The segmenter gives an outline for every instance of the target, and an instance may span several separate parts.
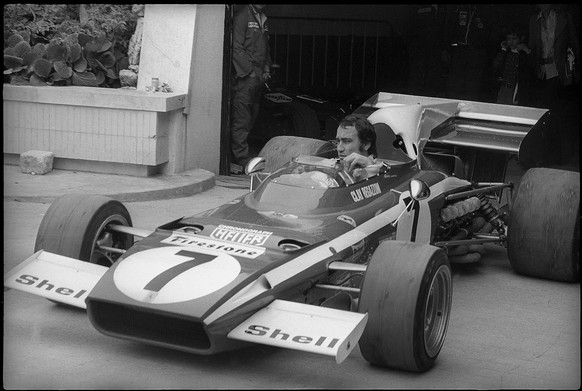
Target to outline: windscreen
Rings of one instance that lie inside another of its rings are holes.
[[[298,213],[312,212],[318,209],[336,206],[333,200],[342,194],[335,191],[346,187],[354,181],[343,169],[343,165],[339,159],[328,159],[310,156],[299,156],[289,164],[276,171],[256,190],[252,196],[254,207],[260,210],[267,210],[271,209],[291,211]]]

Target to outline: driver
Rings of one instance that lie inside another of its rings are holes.
[[[339,158],[343,159],[345,169],[353,176],[356,181],[362,180],[374,175],[378,174],[383,164],[376,161],[377,152],[376,149],[376,134],[373,126],[365,117],[357,115],[348,115],[342,119],[338,127],[336,135],[336,146]]]

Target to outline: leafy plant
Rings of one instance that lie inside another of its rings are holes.
[[[21,34],[13,34],[5,41],[4,58],[4,75],[10,75],[10,84],[54,85],[100,86],[113,87],[118,87],[119,71],[128,65],[127,56],[116,56],[112,48],[112,43],[104,38],[98,38],[83,34],[64,35],[57,32],[48,44],[37,43],[32,47]]]
[[[131,4],[8,4],[4,6],[4,34],[5,38],[4,53],[4,69],[5,81],[15,84],[54,85],[72,85],[120,87],[118,77],[119,71],[128,68],[127,47],[135,26],[136,16],[131,13]]]

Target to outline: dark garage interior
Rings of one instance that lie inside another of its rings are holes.
[[[446,65],[434,75],[441,90],[429,93],[415,93],[408,88],[410,54],[409,47],[412,37],[420,27],[416,15],[419,9],[431,5],[407,4],[372,5],[340,4],[310,5],[305,4],[269,4],[263,9],[268,18],[271,55],[273,62],[279,66],[275,79],[278,87],[331,102],[347,111],[353,110],[378,91],[406,94],[446,97],[445,86],[448,70]],[[499,50],[501,41],[505,40],[507,26],[517,24],[524,33],[524,42],[527,42],[529,17],[538,11],[536,4],[483,4],[491,18],[489,41],[487,52],[491,62]],[[256,155],[268,139],[278,134],[267,131],[271,126],[259,115],[249,139],[251,150]],[[489,63],[483,76],[480,102],[495,102],[499,85]],[[579,31],[579,5],[563,4],[564,8],[573,15],[577,31]],[[327,130],[325,120],[319,117],[321,132],[317,138],[336,137]],[[443,14],[450,14],[458,4],[438,5]],[[446,47],[442,36],[436,36],[433,41],[439,48]],[[227,15],[231,13],[241,5],[227,7]],[[225,71],[229,65],[225,61]]]
[[[407,47],[409,38],[415,31],[415,12],[420,5],[409,4],[379,5],[332,4],[322,5],[277,5],[267,5],[265,12],[269,19],[271,50],[273,61],[281,66],[282,78],[287,87],[348,93],[386,91],[406,93],[408,53]],[[491,24],[490,48],[491,56],[495,55],[501,41],[505,39],[505,26],[518,23],[526,34],[529,18],[537,9],[535,4],[492,4],[487,6],[496,18]],[[573,14],[575,21],[579,21],[579,6],[567,5],[567,9]],[[444,12],[457,4],[440,5]]]

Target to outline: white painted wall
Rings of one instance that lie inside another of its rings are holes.
[[[167,81],[174,92],[187,93],[192,57],[191,58],[197,5],[173,4],[146,4],[144,12],[144,24],[139,67],[138,90],[145,90],[146,85],[150,85],[152,77],[158,77],[161,83]]]
[[[176,173],[195,168],[201,168],[215,173],[219,173],[220,151],[220,132],[221,122],[223,55],[225,4],[147,4],[144,13],[144,27],[139,67],[138,90],[145,90],[146,86],[151,84],[152,77],[159,77],[160,83],[167,82],[175,93],[188,93],[188,100],[184,109],[185,129],[176,127],[170,137],[170,166],[167,173]]]
[[[197,6],[198,11],[196,16],[189,95],[190,103],[186,102],[186,109],[188,113],[186,139],[184,144],[186,148],[185,161],[187,169],[194,168],[201,168],[218,174],[220,162],[220,145],[222,106],[223,75],[225,19],[225,5],[211,4]]]

